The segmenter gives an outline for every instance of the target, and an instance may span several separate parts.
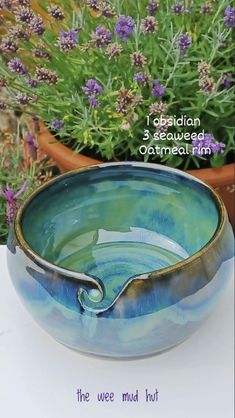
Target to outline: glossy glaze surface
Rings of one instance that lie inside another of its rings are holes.
[[[62,176],[48,185],[33,196],[23,209],[16,222],[16,231],[9,240],[8,266],[15,286],[27,307],[40,325],[61,342],[78,350],[102,355],[120,357],[132,357],[146,355],[166,349],[184,340],[198,327],[210,310],[230,274],[233,252],[233,235],[223,206],[208,188],[191,177],[171,169],[163,169],[157,165],[131,164],[109,164]]]

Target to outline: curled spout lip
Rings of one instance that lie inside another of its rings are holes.
[[[74,273],[74,275],[61,275],[56,272],[51,273],[50,277],[48,277],[48,271],[41,272],[31,267],[27,267],[26,269],[30,276],[32,277],[45,288],[47,292],[58,298],[60,294],[64,294],[66,289],[62,289],[66,278],[67,283],[70,282],[70,286],[73,286],[73,292],[76,299],[84,311],[93,313],[97,315],[110,309],[120,297],[131,283],[138,280],[147,280],[151,275],[151,273],[145,273],[141,275],[130,277],[125,281],[123,285],[110,295],[104,284],[99,278],[80,273]],[[94,298],[94,290],[95,291],[95,297]],[[54,277],[57,280],[53,280]]]
[[[97,314],[103,313],[111,308],[120,297],[129,285],[134,281],[141,280],[145,280],[149,278],[150,273],[145,273],[140,275],[129,277],[113,296],[109,296],[103,284],[103,294],[99,295],[101,296],[98,301],[93,299],[91,295],[85,289],[81,287],[78,292],[78,300],[84,310]]]
[[[138,280],[147,280],[152,273],[147,273],[127,278],[123,285],[110,295],[102,280],[98,277],[90,276],[84,273],[73,273],[72,276],[70,271],[66,272],[62,275],[57,272],[51,274],[57,279],[62,279],[54,282],[52,277],[48,278],[48,271],[42,273],[28,266],[26,269],[30,276],[37,280],[49,293],[55,293],[59,294],[61,291],[61,283],[65,279],[72,284],[76,284],[76,299],[79,304],[80,302],[81,308],[85,311],[97,314],[102,313],[110,309],[120,297],[131,283]]]

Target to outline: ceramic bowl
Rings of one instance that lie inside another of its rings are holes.
[[[33,193],[19,210],[8,243],[8,267],[13,283],[25,306],[40,325],[59,342],[82,352],[104,356],[127,358],[150,355],[177,345],[191,335],[208,315],[227,281],[234,251],[232,231],[223,202],[213,190],[195,178],[180,171],[152,164],[136,163],[115,163],[94,166],[61,175],[42,186]]]

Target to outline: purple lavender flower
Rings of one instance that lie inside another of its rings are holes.
[[[186,56],[188,48],[189,48],[192,43],[192,41],[190,37],[189,37],[187,33],[183,33],[185,34],[181,34],[178,41],[179,51],[180,49],[180,55],[182,56]]]
[[[34,57],[35,56],[37,58],[51,59],[51,56],[49,52],[40,44],[33,50]]]
[[[31,9],[29,7],[21,6],[17,8],[15,12],[16,13],[16,17],[17,21],[24,23],[25,23],[29,24],[34,17],[35,16]]]
[[[75,29],[71,29],[70,31],[66,32],[64,32],[62,36],[68,37],[69,36],[72,41],[76,44],[78,43],[77,34],[77,30]]]
[[[201,13],[204,14],[208,14],[213,12],[213,8],[210,4],[206,3],[207,4],[202,5],[201,9]]]
[[[205,61],[200,61],[198,64],[198,70],[200,77],[204,77],[209,75],[211,71],[211,65],[209,64]]]
[[[83,92],[88,96],[92,96],[102,94],[103,90],[103,89],[95,79],[89,79],[86,84],[86,86],[82,88]]]
[[[95,42],[96,46],[101,48],[105,48],[108,44],[110,44],[112,40],[112,36],[110,32],[103,26],[99,25],[98,27],[97,25],[96,31],[92,33],[92,41]]]
[[[155,124],[156,129],[159,134],[167,133],[170,126],[171,125],[172,117],[166,114],[161,122],[159,119],[159,122]]]
[[[199,76],[199,83],[200,91],[201,91],[206,94],[213,94],[216,90],[216,85],[215,81],[213,77],[210,77],[207,75],[203,76]]]
[[[210,155],[212,153],[214,154],[219,153],[223,153],[224,150],[226,146],[224,143],[216,141],[212,134],[205,133],[203,138],[201,139],[197,137],[197,138],[193,139],[192,143],[193,147],[193,155],[200,156],[206,154]]]
[[[93,108],[98,108],[99,106],[99,101],[98,101],[96,96],[101,94],[103,93],[103,89],[95,79],[89,79],[86,84],[86,86],[82,88],[83,92],[88,96],[90,106]]]
[[[38,81],[37,79],[33,78],[29,78],[27,81],[27,85],[32,88],[34,88],[38,87],[39,82]]]
[[[1,99],[0,100],[0,111],[6,110],[7,106],[5,102]]]
[[[162,97],[165,93],[165,86],[160,84],[159,81],[160,80],[154,80],[154,84],[152,92],[152,96],[155,97]]]
[[[125,41],[129,40],[128,39],[132,34],[134,30],[134,21],[132,17],[128,16],[121,15],[119,17],[115,27],[115,32],[116,36],[121,38]]]
[[[14,99],[18,105],[25,106],[29,104],[32,99],[32,98],[27,95],[28,94],[22,93],[21,92],[17,94],[14,98]]]
[[[2,50],[4,52],[14,52],[14,53],[18,50],[18,46],[14,40],[15,39],[13,39],[9,37],[4,37],[6,38],[3,38],[1,43],[0,46],[0,50]]]
[[[64,17],[64,13],[62,9],[56,5],[52,5],[47,8],[49,13],[54,19],[62,21],[63,20],[65,16]]]
[[[93,10],[95,11],[99,11],[100,5],[100,0],[86,0],[86,4]]]
[[[195,149],[193,150],[193,154],[196,155],[200,155],[201,153],[201,149],[205,147],[207,147],[210,149],[211,149],[211,145],[214,140],[213,136],[210,134],[205,133],[204,137],[202,139],[198,137],[197,136],[194,140],[193,138],[192,144]]]
[[[116,109],[117,113],[128,114],[129,110],[133,110],[133,106],[135,102],[135,97],[132,91],[122,87],[119,91],[119,95],[118,99],[116,103]]]
[[[149,80],[149,75],[147,73],[143,72],[139,72],[135,74],[134,79],[138,84],[147,84]]]
[[[151,116],[152,114],[157,115],[165,115],[168,109],[168,105],[165,103],[161,102],[157,102],[153,104],[150,107],[150,112]]]
[[[24,27],[20,25],[16,25],[9,28],[9,32],[12,37],[17,39],[26,40],[26,41],[30,39],[31,33],[32,32],[28,30],[30,29],[24,28]]]
[[[10,60],[7,65],[8,65],[9,70],[14,73],[19,75],[24,76],[26,75],[28,71],[24,65],[20,60],[19,58],[14,58]]]
[[[92,107],[90,108],[98,108],[99,106],[99,102],[95,96],[93,95],[92,95],[88,97],[90,106]]]
[[[158,1],[154,0],[150,0],[148,4],[147,9],[150,15],[154,16],[156,13],[159,7],[159,1],[157,0]]]
[[[52,130],[57,131],[59,131],[63,129],[64,128],[64,124],[63,120],[55,119],[54,119],[51,124],[51,126]]]
[[[38,81],[43,83],[50,84],[56,84],[58,81],[58,76],[55,72],[48,69],[44,67],[38,67],[36,70],[35,77]]]
[[[105,17],[106,18],[112,18],[116,15],[115,11],[112,7],[112,6],[107,3],[103,3],[103,1],[100,5],[99,10],[101,14],[101,16]]]
[[[212,143],[212,151],[214,154],[217,153],[223,153],[226,147],[226,145],[224,143],[216,141],[213,145]]]
[[[235,26],[235,7],[228,6],[225,11],[225,18],[224,16],[225,25],[229,28],[234,28]]]
[[[146,34],[153,33],[157,30],[158,24],[158,23],[155,18],[156,17],[151,16],[147,16],[147,17],[141,20],[140,29],[142,33]]]
[[[147,61],[146,57],[140,52],[135,52],[133,53],[132,53],[130,57],[131,57],[131,62],[132,66],[139,67],[139,68],[143,68],[145,65]]]
[[[21,188],[16,192],[11,188],[7,185],[7,187],[5,191],[1,188],[0,189],[0,195],[4,197],[6,199],[7,205],[6,216],[7,214],[7,222],[10,226],[13,222],[17,211],[20,205],[18,200],[20,196],[24,193],[28,185],[28,181],[25,181]]]
[[[28,133],[27,137],[26,138],[26,142],[28,150],[29,155],[32,159],[34,161],[38,160],[37,159],[37,150],[38,148],[36,140],[32,133]]]
[[[221,86],[223,90],[230,89],[232,87],[233,83],[233,74],[231,73],[226,72],[222,74],[220,82]]]
[[[171,11],[177,15],[183,14],[185,11],[184,2],[181,1],[172,6]]]
[[[2,8],[6,8],[7,10],[12,11],[13,7],[13,1],[11,0],[1,0],[0,3],[0,9]]]
[[[78,35],[77,30],[73,29],[72,29],[67,32],[61,30],[60,37],[57,42],[58,47],[59,45],[60,50],[64,52],[68,52],[72,50],[77,47],[78,41]]]
[[[110,61],[112,59],[116,60],[119,57],[123,50],[122,46],[117,43],[112,43],[107,46],[106,53],[108,56]]]
[[[45,27],[43,25],[43,19],[39,16],[34,16],[29,23],[29,26],[32,31],[33,32],[38,35],[41,36],[45,31]]]

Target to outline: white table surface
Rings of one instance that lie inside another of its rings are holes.
[[[228,285],[214,313],[198,332],[185,342],[172,350],[151,358],[135,361],[110,361],[86,357],[61,346],[35,324],[19,301],[8,276],[6,264],[6,248],[0,245],[0,417],[5,418],[109,418],[159,418],[233,418],[233,279]],[[120,399],[122,392],[134,392],[139,389],[139,403],[123,404]],[[115,392],[115,403],[97,403],[96,394],[102,391]],[[146,404],[143,398],[145,388],[153,392],[157,389],[159,393],[158,403]],[[90,392],[92,398],[89,403],[78,403],[76,393],[79,388],[86,392]]]

